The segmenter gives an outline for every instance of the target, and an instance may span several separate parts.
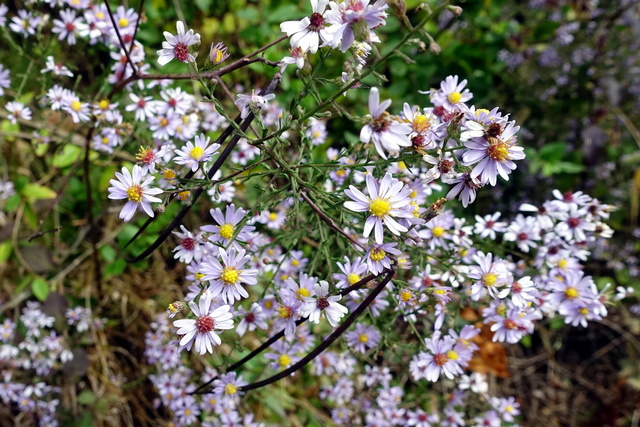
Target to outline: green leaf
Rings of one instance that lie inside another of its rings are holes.
[[[82,152],[82,148],[69,144],[68,144],[63,147],[62,151],[56,154],[53,158],[52,162],[52,166],[58,168],[64,168],[69,166],[76,162]]]
[[[541,159],[548,162],[556,162],[561,160],[567,151],[567,144],[564,142],[553,142],[555,143],[550,143],[541,148],[539,154]]]
[[[87,405],[88,405],[92,404],[95,400],[95,396],[93,392],[89,390],[82,390],[77,397],[77,401],[82,404]]]
[[[212,3],[212,1],[210,0],[195,0],[194,2],[196,6],[199,10],[203,12],[207,12],[209,10]]]
[[[47,187],[31,183],[33,184],[27,184],[22,191],[21,194],[31,202],[38,200],[53,199],[57,196],[57,193],[53,190]]]
[[[12,250],[12,246],[10,241],[8,240],[7,240],[1,243],[0,244],[0,264],[6,262],[9,258],[11,254]]]
[[[46,280],[40,277],[37,277],[32,281],[31,286],[33,294],[36,298],[42,302],[44,302],[49,294],[50,291]]]

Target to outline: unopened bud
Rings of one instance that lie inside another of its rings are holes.
[[[433,42],[430,42],[429,47],[430,52],[436,55],[439,55],[441,52],[441,48],[435,41],[431,41]]]
[[[462,14],[463,10],[460,6],[454,5],[449,5],[448,8],[454,15],[459,16]]]

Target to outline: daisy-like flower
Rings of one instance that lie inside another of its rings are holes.
[[[238,389],[248,384],[247,382],[242,379],[242,376],[238,376],[236,372],[228,372],[230,373],[220,375],[220,379],[215,380],[213,383],[213,393],[218,396],[234,399],[242,393]]]
[[[146,176],[139,165],[134,165],[131,174],[126,167],[122,167],[122,173],[115,172],[117,180],[114,179],[110,180],[112,187],[108,188],[109,194],[108,198],[118,200],[127,198],[127,202],[121,211],[119,217],[127,222],[131,219],[137,210],[142,210],[151,217],[154,217],[154,213],[150,203],[159,203],[163,201],[153,195],[162,193],[162,189],[150,187],[151,182],[156,178],[152,176]]]
[[[177,259],[181,262],[188,264],[193,260],[199,263],[205,251],[205,245],[204,245],[200,234],[195,235],[184,227],[184,225],[180,226],[182,232],[175,231],[172,233],[182,240],[179,245],[173,249],[175,259]]]
[[[32,112],[31,112],[30,108],[19,102],[10,102],[5,105],[6,109],[9,113],[7,117],[11,122],[11,123],[16,124],[18,119],[25,120],[31,120],[32,116]]]
[[[190,46],[194,45],[200,42],[200,35],[196,33],[195,34],[192,28],[185,33],[185,25],[180,21],[176,22],[177,35],[174,35],[166,31],[163,33],[167,41],[163,42],[162,45],[163,49],[156,51],[159,56],[158,62],[162,67],[175,58],[177,60],[184,63],[189,62],[195,62],[195,57],[190,51]]]
[[[82,27],[86,25],[81,17],[76,17],[76,12],[70,9],[60,11],[61,20],[55,19],[53,21],[52,33],[59,34],[57,39],[62,40],[66,39],[69,45],[76,45],[76,34]]]
[[[368,326],[365,324],[360,322],[355,325],[355,329],[350,331],[345,334],[345,338],[350,348],[353,348],[356,352],[365,353],[369,349],[376,347],[380,341],[380,334],[374,326]]]
[[[351,0],[339,3],[331,1],[330,5],[331,9],[325,15],[327,22],[331,25],[328,30],[332,38],[328,43],[334,48],[339,47],[342,52],[346,52],[354,43],[356,37],[362,41],[371,43],[381,41],[372,30],[386,24],[387,13],[385,11],[389,6],[385,0],[378,0],[374,3],[370,5],[370,0]]]
[[[381,157],[386,159],[385,150],[393,157],[397,157],[403,147],[409,147],[413,145],[408,137],[412,130],[411,126],[407,123],[403,123],[393,118],[386,110],[391,105],[391,100],[386,100],[381,103],[378,89],[374,86],[370,92],[368,102],[370,112],[369,123],[364,126],[360,133],[360,141],[366,144],[373,140],[374,146]]]
[[[444,81],[441,82],[439,90],[431,94],[431,100],[434,105],[438,106],[442,106],[448,111],[460,109],[463,104],[471,99],[473,95],[468,89],[464,89],[467,83],[466,79],[458,83],[458,76],[447,76]]]
[[[269,327],[266,321],[266,313],[264,313],[263,308],[258,303],[254,302],[251,306],[249,310],[239,307],[236,314],[242,317],[236,328],[238,335],[242,337],[247,330],[253,331],[257,328],[265,330]]]
[[[74,123],[83,122],[89,121],[90,117],[90,104],[81,102],[79,98],[74,94],[70,91],[63,99],[61,104],[61,108],[65,111],[70,114]]]
[[[201,227],[202,231],[213,234],[208,239],[210,242],[219,243],[226,247],[232,240],[238,225],[244,218],[246,214],[245,210],[241,208],[236,209],[234,203],[227,206],[225,213],[219,208],[211,209],[210,213],[217,225],[206,225]],[[256,229],[253,226],[245,225],[239,232],[233,242],[234,246],[237,250],[241,249],[239,245],[235,240],[246,241],[250,238],[249,234]]]
[[[191,168],[191,171],[194,172],[198,170],[200,164],[210,160],[211,158],[217,151],[221,144],[216,143],[209,145],[210,138],[202,134],[195,137],[195,143],[189,142],[180,150],[176,150],[177,157],[173,160],[177,164],[186,165]]]
[[[275,99],[275,94],[271,93],[263,96],[255,94],[255,90],[252,90],[252,95],[241,94],[237,95],[238,98],[235,103],[240,110],[241,108],[241,118],[244,119],[248,116],[250,112],[256,113],[261,110],[267,107],[269,100]]]
[[[246,250],[237,251],[233,247],[227,250],[220,248],[219,253],[222,263],[215,258],[211,257],[201,263],[201,271],[204,275],[203,280],[207,280],[211,285],[209,289],[213,297],[222,294],[222,298],[225,303],[233,304],[234,301],[249,297],[248,293],[242,286],[242,284],[251,285],[257,284],[257,278],[258,270],[252,269],[244,269],[243,266],[252,258],[246,255]]]
[[[480,252],[472,258],[478,264],[473,266],[468,274],[469,278],[475,280],[471,288],[471,297],[475,302],[488,291],[491,297],[496,298],[504,298],[509,292],[509,287],[500,291],[496,288],[510,284],[512,278],[504,262],[499,259],[493,259],[493,254],[490,253],[486,254]]]
[[[45,68],[41,70],[41,73],[45,73],[50,72],[58,76],[64,76],[73,77],[73,74],[67,67],[60,63],[56,63],[53,56],[48,56],[47,59]]]
[[[327,281],[321,281],[314,285],[315,296],[303,297],[303,303],[300,309],[300,314],[303,318],[308,316],[310,321],[314,323],[319,323],[320,315],[324,313],[331,326],[335,327],[343,316],[349,312],[347,308],[337,302],[342,298],[338,295],[334,296],[328,296],[329,290]]]
[[[478,215],[475,216],[476,221],[477,221],[474,227],[474,233],[478,234],[482,238],[489,238],[492,240],[496,240],[496,232],[504,233],[506,230],[507,223],[498,221],[499,217],[501,216],[501,212],[497,212],[492,215],[488,215],[481,217]]]
[[[320,37],[325,42],[330,41],[330,35],[328,31],[325,27],[325,21],[324,14],[329,0],[310,0],[312,7],[312,14],[308,17],[303,18],[301,21],[286,21],[280,24],[281,31],[286,33],[288,37],[291,37],[290,42],[291,46],[295,49],[300,48],[303,53],[308,51],[315,54],[318,50]]]
[[[465,172],[459,174],[454,178],[446,181],[450,184],[455,184],[451,190],[447,193],[446,198],[450,201],[457,196],[465,208],[471,203],[475,201],[477,189],[481,187],[482,185],[480,181],[469,173]]]
[[[283,65],[281,69],[282,71],[288,65],[292,64],[296,64],[297,68],[301,69],[304,67],[306,59],[306,55],[303,50],[299,47],[290,49],[291,56],[286,56],[279,62]]]
[[[394,234],[399,236],[401,232],[406,232],[408,229],[397,222],[393,217],[404,218],[410,218],[414,215],[403,208],[411,202],[409,195],[413,191],[409,188],[405,188],[404,184],[387,173],[379,183],[371,174],[366,174],[366,182],[369,198],[352,185],[344,193],[353,200],[343,203],[346,208],[356,212],[370,212],[371,216],[366,221],[364,227],[364,238],[368,237],[374,228],[375,240],[378,244],[383,244],[383,224]]]
[[[353,285],[362,279],[368,269],[366,264],[361,257],[357,257],[352,263],[347,256],[344,257],[345,263],[336,262],[342,273],[334,273],[333,278],[337,281],[336,286],[338,288],[344,288]]]
[[[482,184],[490,183],[492,185],[496,184],[497,177],[498,173],[503,179],[508,180],[508,175],[517,168],[513,160],[521,160],[525,158],[524,148],[515,145],[516,141],[515,133],[519,130],[519,126],[515,126],[515,122],[511,121],[503,129],[499,124],[491,125],[483,137],[473,138],[464,143],[465,147],[469,149],[463,153],[463,164],[470,166],[475,165],[471,173],[472,176],[478,177]],[[489,133],[494,129],[494,133]]]
[[[386,243],[388,244],[377,245],[373,245],[368,249],[366,257],[367,267],[372,274],[379,275],[386,269],[391,269],[391,260],[387,254],[395,255],[399,255],[402,253],[395,248],[396,243]]]
[[[429,352],[427,353],[420,353],[418,356],[419,360],[416,364],[424,369],[423,376],[429,381],[436,382],[442,372],[449,380],[463,373],[462,368],[458,362],[458,354],[454,349],[455,339],[447,335],[440,339],[441,332],[436,331],[431,338],[424,339]]]
[[[130,93],[129,96],[133,103],[126,106],[124,110],[131,112],[135,112],[135,120],[143,121],[150,117],[154,116],[156,112],[156,103],[151,96],[145,97],[140,97],[134,94],[135,93]]]
[[[212,310],[212,300],[213,296],[210,293],[206,292],[201,295],[197,305],[194,301],[189,302],[189,306],[195,318],[175,320],[172,324],[178,328],[177,334],[181,336],[180,344],[181,348],[187,348],[189,351],[195,342],[195,350],[201,355],[207,353],[213,353],[213,345],[221,345],[221,340],[215,330],[224,330],[233,328],[233,323],[232,316],[229,305],[224,305]]]

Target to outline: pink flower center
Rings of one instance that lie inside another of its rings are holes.
[[[572,217],[567,220],[567,224],[568,224],[570,228],[575,228],[580,224],[580,220],[577,218]]]
[[[189,49],[187,45],[183,43],[178,43],[174,48],[174,54],[176,59],[181,62],[188,62],[189,58]]]
[[[69,22],[70,23],[66,23],[65,27],[68,32],[73,32],[75,29],[75,27],[73,23]]]
[[[516,329],[517,329],[517,325],[515,321],[511,319],[506,319],[504,322],[505,329],[506,328],[511,330]]]
[[[189,237],[182,240],[181,246],[185,249],[190,251],[194,249],[195,247],[195,243],[196,243],[194,239]]]
[[[196,321],[196,327],[200,333],[207,333],[213,330],[215,326],[215,322],[213,318],[207,315],[199,318]]]
[[[141,98],[137,103],[137,105],[140,109],[141,108],[145,107],[146,103],[146,101],[145,100]]]
[[[317,308],[322,309],[320,310],[326,309],[330,305],[326,298],[324,297],[320,297],[317,301]]]
[[[434,356],[433,360],[438,366],[442,366],[445,365],[448,360],[448,359],[447,355],[443,353],[439,353]]]
[[[521,241],[524,241],[528,239],[528,234],[523,232],[517,235],[517,239]]]
[[[250,312],[245,315],[245,321],[248,323],[253,323],[255,320],[255,314]]]
[[[324,19],[322,15],[318,12],[314,12],[310,17],[310,25],[308,26],[308,30],[317,32],[322,28],[324,23]]]

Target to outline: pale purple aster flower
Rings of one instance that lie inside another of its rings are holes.
[[[251,306],[249,310],[239,307],[235,314],[241,318],[241,319],[238,323],[236,330],[239,336],[243,336],[247,330],[253,331],[257,328],[265,330],[269,327],[266,321],[266,314],[263,310],[262,306],[254,302]]]
[[[562,194],[557,188],[552,191],[552,195],[559,201],[566,203],[575,203],[580,206],[587,205],[593,199],[589,195],[585,194],[581,191],[573,192],[569,191]]]
[[[292,292],[285,289],[282,289],[277,293],[280,298],[280,302],[274,311],[275,319],[274,326],[275,330],[285,330],[285,338],[292,339],[295,337],[296,323],[300,316],[299,312],[301,303]],[[272,301],[267,300],[265,303],[270,303],[274,305]]]
[[[360,141],[366,144],[373,141],[374,146],[381,157],[386,159],[385,149],[392,157],[397,157],[403,147],[411,147],[412,144],[408,136],[411,132],[411,126],[407,123],[403,123],[393,120],[392,116],[385,111],[391,105],[391,100],[386,100],[380,103],[379,92],[376,87],[372,87],[369,96],[368,103],[370,114],[367,124],[362,128],[360,135]]]
[[[444,374],[447,378],[452,379],[457,375],[461,375],[463,371],[457,360],[458,356],[454,350],[455,340],[448,335],[441,338],[441,332],[435,331],[431,338],[426,338],[425,341],[428,351],[419,353],[418,358],[419,358],[418,365],[424,367],[424,378],[429,381],[436,382],[441,374]]]
[[[176,156],[174,160],[175,164],[185,165],[191,168],[192,173],[193,172],[197,171],[200,165],[210,160],[212,156],[216,153],[220,146],[220,144],[216,143],[209,145],[210,137],[207,137],[203,134],[196,136],[193,144],[190,140],[181,150],[176,150]]]
[[[180,226],[182,232],[175,231],[172,233],[182,240],[179,245],[173,249],[175,259],[177,259],[181,262],[188,264],[195,260],[196,262],[200,262],[206,249],[204,243],[202,241],[200,233],[195,235],[184,227],[184,225]]]
[[[451,200],[457,196],[465,208],[471,203],[475,201],[477,189],[482,186],[481,182],[476,178],[472,177],[470,173],[464,172],[466,173],[459,173],[456,177],[446,181],[449,184],[455,184],[447,194],[446,199]]]
[[[330,10],[325,15],[326,22],[330,24],[328,30],[331,40],[327,43],[334,48],[340,47],[341,52],[346,52],[353,44],[357,35],[362,37],[362,33],[368,32],[361,41],[369,42],[379,42],[379,39],[372,30],[386,24],[387,13],[385,11],[388,7],[386,0],[378,0],[374,3],[370,5],[370,0],[351,0],[340,3],[330,2]]]
[[[4,68],[4,67],[1,63],[0,66],[0,96],[4,96],[4,89],[9,88],[11,83],[10,76],[10,70]],[[0,5],[0,7],[3,6],[7,7],[3,4],[4,5]]]
[[[134,93],[130,93],[129,96],[133,103],[126,106],[124,110],[131,112],[135,112],[135,119],[139,121],[145,121],[146,119],[154,116],[156,111],[156,101],[153,101],[153,97],[149,96],[145,97],[135,95]]]
[[[470,295],[473,301],[477,301],[488,292],[492,298],[503,298],[510,292],[508,287],[500,291],[496,288],[508,285],[512,281],[512,277],[504,262],[498,258],[494,259],[491,253],[486,254],[480,252],[473,256],[473,261],[478,265],[472,265],[468,275],[474,282],[470,290]]]
[[[51,104],[50,108],[55,111],[61,109],[64,103],[66,98],[70,96],[71,91],[62,87],[58,85],[55,85],[47,91],[46,97]]]
[[[517,167],[513,160],[520,160],[525,158],[524,148],[515,145],[516,141],[515,133],[521,128],[512,121],[503,128],[497,125],[498,129],[494,134],[486,134],[481,137],[473,138],[463,143],[467,149],[462,156],[463,164],[467,166],[475,165],[470,175],[478,177],[482,184],[488,183],[492,185],[496,185],[498,173],[505,180],[509,179],[508,175]]]
[[[404,184],[387,173],[379,183],[370,173],[366,177],[366,184],[369,197],[365,196],[360,190],[353,186],[345,190],[345,194],[353,200],[343,203],[346,208],[356,212],[371,212],[364,225],[364,238],[368,237],[373,229],[375,233],[375,241],[379,244],[383,244],[383,224],[394,234],[399,236],[401,232],[406,232],[408,229],[397,222],[393,217],[406,218],[413,217],[412,213],[402,209],[411,202],[409,194],[413,191],[409,188],[405,188]]]
[[[184,63],[189,62],[195,62],[195,57],[190,51],[190,46],[197,44],[200,40],[200,35],[196,33],[195,34],[192,28],[185,33],[185,25],[180,21],[176,22],[177,35],[174,35],[166,31],[163,33],[166,39],[162,44],[163,49],[156,51],[159,56],[158,62],[162,67],[175,58],[177,60]]]
[[[520,415],[519,405],[516,401],[514,397],[509,397],[507,398],[492,398],[490,401],[491,404],[497,412],[502,414],[502,419],[507,422],[515,422],[514,416]]]
[[[376,275],[380,274],[386,269],[391,269],[391,261],[387,254],[395,255],[399,255],[402,253],[397,249],[395,247],[397,243],[386,243],[388,244],[376,245],[377,244],[371,245],[368,249],[366,257],[366,261],[370,272]]]
[[[320,38],[326,43],[330,38],[330,35],[325,27],[325,21],[326,7],[329,2],[328,0],[310,0],[312,7],[312,14],[308,17],[306,17],[299,21],[286,21],[280,24],[281,31],[286,33],[290,40],[291,46],[295,49],[299,48],[303,53],[308,51],[315,54],[318,50]]]
[[[246,211],[240,207],[236,209],[234,204],[231,204],[226,207],[224,214],[221,208],[211,209],[210,213],[217,225],[207,225],[200,227],[203,232],[211,233],[208,239],[214,243],[219,243],[226,247],[231,243],[237,250],[241,249],[237,241],[247,241],[250,237],[249,233],[254,231],[255,227],[247,225],[243,226],[233,241],[231,240],[236,232],[236,228],[245,217]]]
[[[118,200],[127,198],[127,202],[121,211],[119,217],[127,222],[131,219],[137,210],[142,210],[151,217],[154,217],[154,213],[150,203],[160,203],[163,201],[153,195],[162,193],[162,189],[150,187],[155,177],[145,175],[140,166],[134,165],[131,174],[126,167],[122,167],[122,173],[115,173],[117,179],[109,180],[112,186],[108,188],[109,194],[108,198]]]
[[[235,101],[236,105],[241,111],[241,118],[244,119],[248,116],[251,111],[255,113],[267,107],[269,101],[275,98],[275,94],[271,93],[263,96],[261,95],[256,95],[254,90],[251,95],[240,94],[236,96],[239,98]]]
[[[9,102],[5,105],[5,109],[10,113],[7,116],[11,123],[16,124],[18,119],[23,120],[31,120],[32,116],[32,113],[29,107],[26,106],[22,103],[13,101]]]
[[[503,237],[505,241],[514,241],[520,250],[528,254],[530,248],[537,248],[537,243],[535,242],[540,240],[540,230],[536,218],[532,217],[525,217],[520,214],[518,214],[513,222],[508,227]]]
[[[295,355],[297,351],[296,346],[283,340],[279,340],[270,347],[272,351],[264,355],[265,358],[273,361],[271,365],[272,369],[277,370],[284,370],[300,360],[300,357]]]
[[[202,355],[208,352],[213,354],[213,345],[221,345],[221,340],[215,330],[233,329],[233,323],[232,316],[229,305],[224,305],[212,310],[212,301],[213,295],[205,291],[201,296],[197,304],[194,301],[188,302],[195,319],[182,319],[174,321],[173,325],[178,328],[177,334],[182,336],[180,343],[180,347],[190,349],[195,342],[195,351]]]
[[[341,271],[342,273],[333,273],[333,279],[337,281],[336,286],[338,288],[345,288],[354,284],[361,280],[368,270],[368,268],[362,257],[356,257],[352,263],[346,255],[344,258],[344,264],[339,262],[336,263]]]
[[[471,99],[473,95],[469,90],[465,88],[467,81],[466,79],[458,83],[458,75],[454,76],[448,76],[440,85],[440,89],[431,94],[431,101],[436,106],[443,106],[448,111],[460,109],[463,104]]]
[[[20,34],[24,37],[28,37],[30,35],[35,35],[37,28],[40,24],[42,22],[42,18],[38,16],[34,16],[32,12],[21,9],[17,12],[18,14],[12,18],[9,28],[13,31]]]
[[[258,270],[252,269],[244,269],[243,266],[252,259],[246,255],[246,250],[236,251],[235,247],[227,250],[220,248],[219,253],[222,263],[213,256],[203,261],[201,265],[201,271],[205,276],[201,279],[209,281],[210,285],[209,289],[214,297],[222,293],[223,302],[232,304],[237,300],[250,297],[248,293],[241,285],[244,284],[252,286],[257,284],[257,278]]]
[[[350,348],[354,349],[357,352],[364,354],[368,350],[377,346],[380,341],[380,334],[374,326],[370,325],[369,326],[361,322],[356,324],[354,329],[347,332],[344,336]]]
[[[242,379],[242,376],[238,376],[236,372],[231,372],[221,375],[219,379],[218,379],[213,382],[213,393],[219,396],[225,396],[235,398],[242,394],[238,389],[248,384],[247,382]]]
[[[529,276],[526,276],[514,281],[510,284],[511,300],[516,307],[526,307],[536,299],[538,295],[537,285],[533,282]]]
[[[494,333],[492,340],[495,342],[507,342],[513,344],[518,342],[526,335],[527,335],[533,331],[533,323],[524,313],[521,308],[515,307],[508,310],[504,316],[496,315],[485,319],[485,323],[494,322],[490,328]]]
[[[76,12],[70,9],[60,11],[61,20],[55,19],[53,21],[53,27],[51,30],[53,34],[58,34],[58,40],[66,40],[69,45],[76,45],[76,34],[80,29],[86,25],[82,17],[77,17]]]
[[[64,65],[56,62],[53,56],[48,56],[46,61],[45,68],[41,70],[41,73],[51,72],[55,75],[60,76],[64,76],[73,77],[73,73]]]
[[[310,297],[314,292],[314,287],[318,282],[318,278],[311,276],[309,276],[305,273],[301,273],[297,280],[291,277],[287,278],[284,282],[283,287],[291,292],[300,300],[302,300],[306,297]]]
[[[85,122],[89,121],[90,117],[90,105],[87,103],[81,102],[79,98],[72,92],[68,92],[62,101],[61,105],[61,109],[69,113],[74,123]]]
[[[591,232],[595,230],[595,224],[588,219],[588,212],[586,208],[581,208],[577,203],[569,203],[568,210],[560,214],[558,218],[562,221],[557,224],[554,230],[559,236],[568,241],[585,242],[587,238],[586,232]]]
[[[314,286],[315,295],[311,297],[304,297],[302,305],[300,309],[300,315],[303,317],[309,317],[309,321],[315,323],[319,323],[320,315],[324,313],[331,326],[335,327],[343,316],[349,312],[347,308],[337,302],[342,298],[338,295],[334,296],[328,296],[329,290],[327,281],[321,281]]]
[[[280,60],[280,64],[283,64],[281,68],[281,73],[288,65],[295,64],[298,69],[302,69],[304,67],[306,59],[306,55],[302,49],[303,48],[297,47],[299,48],[292,48],[290,51],[290,56],[285,57]]]
[[[502,214],[499,212],[497,212],[492,215],[485,215],[483,218],[478,215],[475,216],[476,222],[474,229],[474,233],[478,234],[482,238],[489,238],[492,240],[496,240],[496,232],[503,233],[506,231],[507,222],[498,222],[498,220]]]
[[[0,26],[3,27],[6,25],[6,15],[8,11],[9,10],[7,6],[3,3],[4,4],[0,4]]]
[[[558,309],[558,313],[563,316],[565,316],[565,323],[574,326],[580,325],[583,327],[588,327],[588,321],[593,320],[597,321],[602,320],[602,316],[600,314],[604,308],[602,303],[596,299],[588,302],[579,300],[572,300],[563,302]]]

